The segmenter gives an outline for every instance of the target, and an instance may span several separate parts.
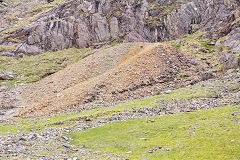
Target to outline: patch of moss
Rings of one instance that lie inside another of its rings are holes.
[[[182,45],[178,43],[177,45],[177,43],[173,43],[172,46],[178,50],[180,50],[181,46]]]
[[[222,43],[226,41],[226,36],[222,37],[218,40],[220,40],[220,43]]]
[[[156,17],[152,16],[149,17],[144,19],[145,23],[146,23],[152,27],[163,27],[164,25],[163,21],[161,17],[157,17],[156,15]]]
[[[15,43],[19,43],[21,40],[17,38],[8,38],[7,41]]]
[[[213,51],[211,50],[215,49],[215,45],[210,43],[211,42],[207,41],[201,40],[200,43],[201,43],[201,47],[203,47],[207,49],[209,51]]]
[[[150,16],[144,19],[145,23],[146,23],[152,27],[163,27],[164,25],[163,18],[167,15],[172,13],[173,11],[174,10],[179,8],[179,4],[183,3],[181,2],[177,2],[175,1],[170,4],[166,5],[162,5],[157,3],[153,1],[152,3],[150,0],[150,3],[147,8],[149,12]],[[151,12],[156,12],[159,14],[156,14],[152,15]]]
[[[240,17],[239,17],[232,23],[232,27],[233,26],[239,23],[240,21]]]

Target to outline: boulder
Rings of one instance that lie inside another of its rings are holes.
[[[9,87],[3,86],[0,87],[0,92],[6,91],[8,88]]]
[[[14,52],[17,53],[23,53],[27,55],[36,55],[42,52],[40,48],[34,45],[23,44],[19,44],[16,48]]]
[[[226,41],[222,43],[224,44],[222,45],[228,46],[232,48],[232,53],[236,53],[236,52],[240,51],[240,27],[239,27],[235,29],[230,32],[226,37]]]
[[[91,21],[93,28],[94,32],[93,33],[95,32],[97,42],[102,42],[109,41],[111,37],[110,33],[109,28],[106,17],[102,17],[101,15],[97,13],[98,14],[94,14],[92,18],[92,23]]]
[[[234,69],[238,68],[240,63],[240,58],[235,56],[236,55],[230,54],[225,54],[221,56],[220,59],[220,63],[223,64],[222,68],[223,70]]]
[[[76,46],[79,48],[84,48],[89,46],[91,41],[91,33],[89,32],[87,23],[84,20],[80,19],[76,21],[77,25],[76,26],[76,33],[77,31],[76,38]]]
[[[9,71],[8,72],[4,72],[0,74],[0,80],[13,80],[14,78],[13,74],[12,76],[13,73]]]
[[[116,17],[112,17],[114,18],[111,18],[110,23],[110,28],[111,38],[113,39],[117,39],[118,38],[119,30],[119,26],[118,21]]]

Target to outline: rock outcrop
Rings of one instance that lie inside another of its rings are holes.
[[[30,55],[39,53],[48,50],[59,50],[75,46],[80,48],[99,45],[118,40],[150,42],[163,41],[175,39],[179,38],[187,34],[195,32],[200,28],[206,32],[203,38],[209,38],[215,42],[220,38],[224,36],[228,37],[224,45],[232,46],[235,52],[239,50],[239,38],[234,34],[240,30],[239,23],[235,21],[240,18],[239,8],[240,4],[239,0],[185,0],[181,1],[177,0],[156,0],[152,1],[146,0],[120,0],[116,1],[108,0],[93,0],[89,1],[81,0],[72,0],[57,6],[50,11],[41,15],[38,20],[34,21],[30,24],[18,30],[10,35],[11,38],[20,38],[23,47],[18,48],[15,52],[22,52]]]
[[[223,70],[234,69],[235,67],[235,69],[239,67],[240,65],[240,58],[237,57],[232,54],[225,54],[220,57],[220,62],[221,62],[223,66],[222,67]]]
[[[232,48],[232,52],[235,53],[239,51],[240,51],[240,21],[239,23],[239,27],[235,29],[234,29],[226,36],[226,40],[222,43],[224,44],[222,45],[229,46]]]

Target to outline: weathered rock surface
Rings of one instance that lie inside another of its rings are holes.
[[[15,52],[18,53],[24,53],[28,55],[35,55],[40,53],[41,51],[37,46],[25,44],[21,44],[17,46]]]
[[[237,0],[187,0],[183,1],[167,0],[158,0],[152,1],[144,0],[132,1],[122,0],[118,1],[104,0],[93,1],[73,0],[57,6],[50,11],[40,16],[40,18],[32,23],[13,33],[10,37],[17,38],[21,38],[24,48],[16,51],[28,54],[36,54],[48,50],[58,50],[76,46],[80,48],[87,47],[117,40],[138,41],[145,41],[149,42],[164,41],[179,38],[186,34],[195,32],[200,28],[208,33],[204,36],[215,41],[224,36],[229,35],[225,43],[233,48],[235,52],[239,50],[239,38],[235,33],[239,32],[239,25],[233,24],[239,17],[239,8],[240,2]]]
[[[239,28],[237,28],[233,30],[226,36],[226,40],[223,44],[223,45],[232,47],[233,50],[231,51],[234,53],[238,52],[239,50],[240,52],[240,27],[237,27]],[[239,21],[239,26],[240,26],[240,22]]]
[[[221,67],[225,70],[232,69],[236,68],[235,69],[239,67],[240,63],[240,58],[237,57],[232,54],[225,54],[220,57],[220,62],[224,65]]]

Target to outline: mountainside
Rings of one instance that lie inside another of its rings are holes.
[[[0,159],[76,160],[81,159],[101,160],[111,159],[116,160],[155,159],[199,159],[236,160],[240,159],[240,12],[240,0],[234,0],[0,0]]]
[[[156,0],[152,1],[144,0],[134,0],[130,1],[124,0],[119,1],[105,0],[84,1],[82,0],[66,1],[54,0],[55,5],[42,4],[37,4],[33,2],[27,5],[23,2],[20,3],[27,11],[17,15],[15,9],[5,9],[4,6],[1,12],[3,15],[0,21],[1,35],[0,42],[4,45],[17,45],[11,50],[15,53],[22,53],[34,55],[47,50],[52,50],[54,51],[69,48],[75,46],[79,48],[94,46],[99,46],[116,41],[137,41],[154,42],[165,41],[180,38],[186,34],[193,33],[200,29],[207,32],[202,36],[211,40],[211,42],[228,46],[233,47],[233,52],[238,52],[240,49],[239,34],[240,20],[239,22],[240,13],[239,8],[240,2],[237,0],[205,0],[201,1],[195,0],[186,0],[182,1],[174,0]],[[27,9],[30,5],[34,9]],[[16,10],[21,10],[21,7],[17,7]],[[218,41],[221,37],[225,38]],[[15,11],[14,15],[11,11]]]

